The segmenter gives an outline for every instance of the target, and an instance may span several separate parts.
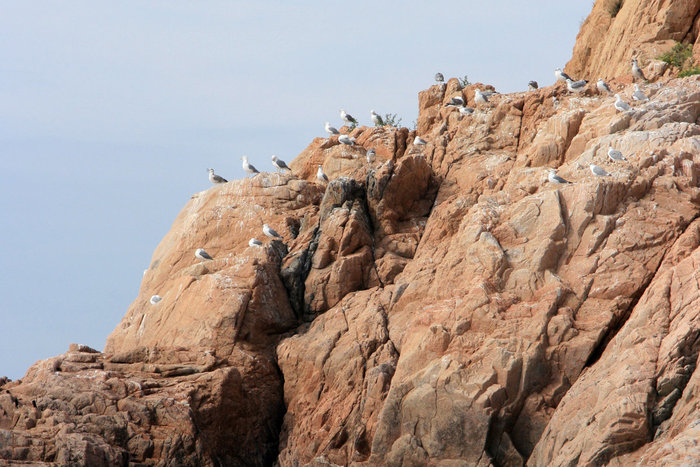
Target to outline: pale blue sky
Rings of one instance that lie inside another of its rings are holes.
[[[344,108],[363,123],[369,123],[369,111],[398,114],[409,128],[417,115],[417,93],[431,85],[435,71],[492,84],[501,92],[524,91],[531,78],[546,86],[554,82],[553,69],[568,62],[580,24],[592,6],[591,0],[552,1],[316,2],[148,1],[0,1],[0,239],[4,252],[0,257],[0,374],[17,380],[34,361],[63,353],[73,341],[102,349],[106,336],[114,329],[138,291],[143,270],[149,265],[151,254],[191,194],[208,188],[207,166],[229,179],[243,176],[238,156],[247,155],[258,168],[269,170],[271,153],[289,161],[316,136],[324,136],[323,123],[328,120],[339,126],[338,108]]]

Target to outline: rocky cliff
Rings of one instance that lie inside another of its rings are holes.
[[[194,195],[154,253],[139,294],[101,352],[75,344],[64,354],[33,365],[22,380],[0,383],[0,460],[37,465],[438,465],[443,466],[676,465],[700,460],[700,279],[700,124],[700,78],[659,79],[643,88],[651,100],[617,112],[612,97],[592,91],[572,96],[562,83],[529,92],[493,96],[488,104],[474,104],[474,84],[462,90],[456,79],[420,92],[417,131],[387,127],[353,129],[357,146],[340,145],[336,138],[317,138],[290,164],[294,174],[265,173],[214,187]],[[262,223],[271,224],[284,237],[249,247],[250,237],[262,238]],[[448,101],[459,94],[477,111],[463,117]],[[629,102],[632,88],[622,78],[611,86]],[[549,167],[572,184],[548,182]],[[593,162],[612,175],[598,178],[588,170]],[[619,149],[627,161],[610,161],[608,147]],[[314,175],[321,164],[331,181],[320,184]],[[214,260],[200,260],[192,253],[204,246]],[[611,55],[603,68],[614,75],[619,66]],[[581,74],[599,73],[591,61],[582,64]],[[586,40],[590,18],[582,29],[576,51]],[[366,149],[376,148],[376,160],[366,163]],[[416,133],[429,142],[424,147],[412,144]],[[631,24],[618,34],[623,38],[637,31]],[[606,3],[598,0],[590,17],[598,15]],[[623,57],[619,73],[628,73],[628,57]],[[618,18],[636,3],[627,0]]]

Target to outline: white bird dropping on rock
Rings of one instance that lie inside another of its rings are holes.
[[[283,160],[279,159],[276,155],[272,155],[271,157],[273,165],[279,170],[287,170],[291,171],[291,170]]]
[[[356,124],[358,123],[356,119],[350,115],[351,114],[346,113],[344,109],[340,109],[340,116],[346,123],[351,124]]]
[[[427,142],[418,136],[417,135],[414,139],[413,143],[414,145],[423,146],[427,144]]]
[[[593,175],[595,176],[602,177],[608,176],[612,175],[602,168],[592,163],[591,163],[589,167]]]
[[[214,169],[208,168],[210,169],[207,169],[209,173],[209,181],[215,184],[227,183],[226,179],[214,173]]]
[[[561,177],[556,174],[556,170],[552,168],[549,169],[548,179],[550,183],[559,184],[570,184],[573,183]]]
[[[605,81],[601,78],[597,80],[596,86],[597,88],[600,93],[606,93],[611,94],[612,92],[611,90]]]
[[[195,252],[195,256],[200,259],[205,260],[213,260],[213,258],[202,248],[197,248]]]
[[[440,84],[444,82],[444,76],[443,74],[438,72],[438,73],[435,74],[434,78],[436,82],[436,83]]]
[[[376,151],[373,149],[369,149],[366,153],[366,157],[368,164],[372,164],[374,160],[376,155]]]
[[[248,158],[246,156],[242,156],[241,158],[242,162],[242,166],[243,170],[249,174],[254,174],[252,175],[259,173],[259,171],[252,165],[248,162]]]
[[[640,101],[643,102],[649,101],[649,99],[641,90],[638,84],[634,84],[634,88],[635,90],[632,96],[634,100]]]
[[[632,68],[632,73],[635,79],[640,79],[646,81],[646,77],[645,77],[641,68],[639,67],[638,62],[636,58],[632,58],[632,63],[631,70]]]
[[[615,104],[614,102],[614,107],[619,111],[629,111],[631,108],[629,104],[623,101],[619,94],[615,94],[616,100]]]
[[[321,164],[320,166],[319,164],[316,176],[317,179],[322,182],[328,182],[329,180],[325,173],[323,172]]]
[[[268,225],[269,224],[264,224],[262,229],[264,234],[268,237],[273,238],[282,238],[282,236]]]
[[[585,80],[574,81],[570,79],[566,79],[567,85],[567,89],[571,92],[579,93],[585,90],[585,87],[588,82]]]
[[[331,126],[329,122],[325,122],[325,130],[329,135],[329,137],[333,135],[339,135],[340,133],[336,128]]]
[[[614,161],[627,161],[627,160],[623,155],[621,151],[614,149],[610,146],[607,153],[610,159]]]
[[[154,305],[161,301],[162,299],[163,298],[158,295],[153,295],[149,300],[152,305]]]
[[[556,68],[554,72],[556,80],[558,81],[562,80],[563,81],[569,80],[567,79],[573,80],[569,75],[564,72],[563,72],[561,68]]]
[[[251,238],[248,243],[250,247],[258,247],[263,245],[263,243],[255,238]]]
[[[349,136],[350,135],[343,134],[338,137],[338,140],[341,144],[353,146],[355,144],[354,139]]]
[[[376,126],[382,126],[385,124],[384,123],[381,117],[373,110],[371,110],[371,119],[375,125]]]

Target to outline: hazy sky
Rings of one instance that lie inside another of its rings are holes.
[[[33,362],[65,352],[72,341],[102,349],[106,336],[114,329],[137,294],[143,270],[148,267],[152,252],[192,194],[210,187],[205,168],[212,167],[228,179],[243,177],[239,157],[246,154],[259,169],[273,170],[269,158],[275,153],[288,162],[317,136],[325,136],[322,125],[327,120],[339,127],[338,109],[342,107],[365,124],[369,122],[369,111],[398,114],[409,128],[417,118],[417,93],[432,84],[434,72],[492,84],[501,92],[524,91],[532,78],[544,86],[554,82],[553,69],[568,62],[580,23],[591,10],[592,0],[546,1],[321,2],[233,1],[0,1],[0,241],[4,251],[0,259],[0,374],[19,379]]]

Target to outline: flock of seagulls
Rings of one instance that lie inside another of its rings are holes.
[[[565,81],[569,92],[580,93],[586,89],[588,81],[584,80],[575,80],[560,68],[556,68],[554,74],[557,81]],[[343,134],[329,122],[325,122],[324,128],[329,137],[338,136],[338,142],[343,145],[354,146],[356,142],[355,138],[347,134]],[[458,107],[461,116],[473,114],[475,109],[467,106],[464,98],[461,94],[451,97],[446,106]],[[474,92],[474,103],[479,104],[488,104],[491,96],[497,92],[477,89]],[[551,184],[572,184],[572,182],[558,175],[556,169],[549,167],[547,179]],[[609,146],[607,152],[608,157],[613,163],[629,161],[621,151]],[[614,106],[616,110],[623,112],[631,110],[631,106],[621,98],[620,94],[614,94],[615,100]],[[242,168],[248,174],[253,176],[260,173],[248,160],[247,156],[241,156]],[[603,168],[591,162],[589,168],[594,177],[608,177],[612,175]],[[632,73],[635,79],[646,81],[646,77],[639,66],[637,59],[632,58]],[[292,171],[289,166],[275,155],[271,155],[272,165],[279,171]],[[263,235],[272,239],[283,239],[279,233],[267,224],[263,224],[262,229]],[[632,97],[635,101],[646,102],[650,100],[635,82]],[[212,184],[219,184],[228,183],[226,179],[215,173],[214,169],[208,168],[209,179]],[[600,94],[613,94],[613,91],[602,78],[597,80],[596,87]],[[211,261],[215,259],[203,248],[197,248],[194,254],[196,258],[202,261]],[[340,109],[340,117],[345,123],[354,127],[358,125],[358,121],[344,110]],[[323,170],[322,165],[318,165],[316,179],[322,183],[328,183],[329,179]],[[383,126],[384,122],[381,116],[371,109],[370,117],[375,126]],[[366,162],[371,165],[376,157],[376,151],[371,148],[366,151]],[[263,242],[253,237],[247,242],[250,247],[263,247]],[[416,135],[413,141],[414,146],[422,147],[426,145],[427,141]],[[443,73],[436,73],[434,77],[437,84],[444,85],[445,79]],[[162,301],[162,297],[154,294],[150,299],[150,304],[155,305]],[[539,84],[535,81],[528,81],[528,90],[537,90]],[[558,98],[554,97],[554,105],[559,104]]]

